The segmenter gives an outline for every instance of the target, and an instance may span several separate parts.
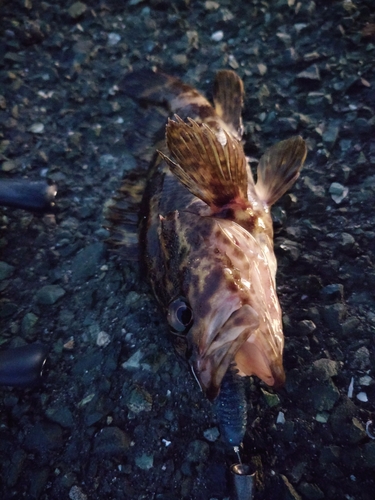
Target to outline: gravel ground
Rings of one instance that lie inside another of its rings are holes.
[[[375,487],[375,441],[366,435],[366,423],[375,417],[375,277],[374,256],[375,116],[375,14],[373,0],[335,1],[254,0],[247,2],[178,0],[57,2],[29,0],[0,1],[0,165],[2,178],[46,179],[58,185],[57,214],[45,217],[5,208],[1,210],[0,307],[2,348],[40,341],[48,345],[50,370],[45,384],[36,390],[0,387],[0,494],[2,499],[193,499],[202,500],[230,498],[231,486],[227,467],[236,460],[234,454],[219,440],[215,416],[184,364],[177,357],[166,334],[166,324],[136,263],[122,261],[107,249],[103,207],[116,190],[125,171],[145,167],[148,153],[142,150],[155,116],[118,91],[122,75],[133,68],[155,66],[198,87],[209,95],[216,69],[233,68],[243,77],[247,94],[244,115],[246,152],[253,161],[271,144],[297,133],[305,138],[310,149],[306,164],[294,190],[275,207],[276,250],[279,263],[278,290],[284,313],[286,386],[276,393],[255,379],[248,380],[249,424],[244,443],[244,459],[257,467],[256,500],[331,499],[373,500]],[[351,380],[354,384],[353,397],[347,397]]]

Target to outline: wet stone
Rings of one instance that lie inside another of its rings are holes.
[[[316,330],[316,326],[314,322],[310,320],[302,320],[297,325],[299,333],[302,335],[310,335]]]
[[[339,245],[340,249],[344,252],[350,252],[353,248],[355,244],[355,240],[353,236],[347,233],[343,232],[339,240]]]
[[[137,466],[138,467],[143,470],[149,470],[153,467],[153,463],[154,457],[152,454],[142,454],[142,455],[135,458],[135,462]]]
[[[371,364],[370,353],[367,347],[364,346],[360,348],[354,353],[354,356],[350,364],[350,367],[354,369],[361,370],[365,370],[369,368]]]
[[[17,304],[14,303],[6,299],[0,299],[0,318],[7,318],[11,316],[16,313],[18,309]]]
[[[36,294],[36,300],[39,304],[48,305],[52,305],[56,303],[60,298],[64,296],[66,292],[63,288],[58,285],[46,285],[39,290]]]
[[[209,455],[209,445],[205,441],[199,440],[193,440],[189,445],[186,454],[186,460],[189,462],[198,463],[206,461]]]
[[[329,378],[333,377],[338,375],[340,367],[340,363],[336,361],[326,358],[322,358],[313,362],[313,366],[315,371],[319,378],[323,380],[329,380]]]
[[[304,482],[301,482],[301,483],[298,487],[299,492],[303,495],[303,497],[309,500],[318,500],[323,499],[325,498],[324,494],[316,484]]]
[[[280,400],[278,396],[263,389],[261,389],[263,396],[268,407],[269,406],[271,408],[280,404]]]
[[[333,410],[329,420],[330,425],[334,434],[343,442],[348,442],[354,444],[359,442],[365,438],[366,434],[364,427],[359,421],[356,416],[357,408],[351,400],[347,398]]]
[[[341,333],[341,326],[345,318],[346,312],[346,306],[340,303],[324,306],[321,311],[323,319],[326,325],[332,330],[337,333]]]
[[[317,384],[311,389],[309,398],[313,406],[316,411],[328,411],[332,409],[338,400],[340,396],[339,390],[337,388],[331,380],[327,380],[325,383]]]
[[[128,400],[126,404],[130,411],[136,414],[138,414],[144,411],[149,412],[152,408],[152,397],[149,392],[142,388],[137,386],[130,393]]]
[[[27,450],[33,452],[38,452],[44,455],[50,451],[59,449],[63,444],[63,439],[62,430],[60,426],[56,424],[46,423],[38,423],[27,433],[24,444]]]
[[[320,81],[320,74],[318,66],[314,64],[309,67],[297,75],[297,78],[303,80],[303,79],[308,80]]]
[[[27,336],[28,335],[33,331],[33,328],[39,319],[38,316],[31,312],[28,312],[23,318],[21,324],[21,329],[23,334]]]
[[[366,443],[363,448],[363,463],[364,467],[368,468],[373,469],[375,468],[375,441],[371,441],[371,442]]]
[[[55,408],[51,407],[52,408],[47,408],[46,412],[46,416],[52,421],[60,425],[64,428],[72,428],[74,425],[74,421],[73,416],[71,412],[68,408],[64,407]]]
[[[7,262],[0,261],[0,281],[2,281],[10,277],[13,273],[15,268],[13,268],[15,267],[6,263]]]
[[[130,439],[126,433],[117,427],[106,427],[97,433],[94,439],[94,454],[101,456],[120,456],[126,454],[127,451],[130,445]]]
[[[333,284],[325,286],[320,293],[321,297],[325,303],[330,303],[335,302],[342,301],[344,297],[344,289],[343,285],[339,284]]]
[[[322,136],[323,142],[328,149],[332,149],[336,142],[339,134],[339,125],[335,122],[330,122],[327,127],[324,131]]]
[[[74,258],[72,262],[72,277],[74,281],[86,281],[90,278],[94,276],[99,270],[100,262],[103,257],[105,249],[103,243],[98,243],[93,244],[86,247],[77,254]]]

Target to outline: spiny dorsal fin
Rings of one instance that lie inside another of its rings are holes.
[[[248,182],[246,166],[246,160],[243,150],[242,145],[225,131],[214,132],[205,124],[200,125],[189,117],[187,124],[176,115],[175,120],[169,120],[166,129],[166,139],[168,148],[174,161],[160,153],[170,168],[173,174],[189,189],[191,193],[205,202],[213,209],[222,207],[231,202],[247,204],[247,186]]]
[[[307,150],[305,142],[300,136],[296,136],[280,142],[271,147],[261,158],[257,170],[257,182],[255,187],[257,195],[260,199],[269,206],[273,205],[294,183],[297,179],[304,162],[307,154]]]
[[[234,71],[228,70],[221,70],[216,75],[214,86],[214,96],[213,96],[216,112],[225,123],[232,134],[236,139],[240,140],[242,136],[243,130],[241,114],[244,96],[244,88],[242,80]]]

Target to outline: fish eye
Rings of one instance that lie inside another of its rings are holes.
[[[169,324],[171,328],[172,333],[179,333],[186,334],[189,330],[191,326],[193,321],[193,317],[192,310],[190,306],[187,302],[185,298],[180,297],[170,302],[168,309],[167,319]]]

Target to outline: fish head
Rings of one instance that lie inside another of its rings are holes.
[[[276,328],[279,339],[275,338],[272,328],[282,322],[274,287],[274,277],[271,271],[274,260],[273,251],[268,262],[256,239],[247,231],[233,221],[221,220],[214,217],[201,217],[187,213],[180,213],[174,220],[173,233],[178,240],[178,250],[172,253],[179,256],[181,282],[178,296],[169,302],[168,320],[173,332],[184,337],[187,346],[185,355],[200,386],[210,400],[215,399],[220,390],[221,382],[230,365],[236,363],[241,375],[256,375],[271,386],[283,381],[282,356],[283,342],[281,329]],[[276,301],[275,318],[268,318],[269,312],[275,308],[275,297]],[[173,256],[168,260],[173,266]],[[270,289],[262,290],[263,286]]]

